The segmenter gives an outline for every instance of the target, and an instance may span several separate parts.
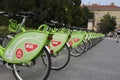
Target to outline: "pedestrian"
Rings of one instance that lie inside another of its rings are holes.
[[[118,34],[116,36],[117,38],[116,42],[118,43],[120,39],[120,24],[117,28],[116,33]]]

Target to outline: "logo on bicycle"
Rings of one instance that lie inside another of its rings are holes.
[[[72,39],[75,41],[73,42],[76,42],[81,41],[79,40],[81,39],[77,38]]]
[[[36,49],[38,46],[37,44],[25,43],[25,48],[27,52],[30,52]]]
[[[23,53],[22,48],[21,50],[20,48],[16,50],[16,57],[18,58],[22,58],[23,57]]]
[[[73,43],[74,42],[70,41],[68,43],[71,47]]]
[[[52,45],[55,47],[61,44],[61,42],[60,41],[52,40]]]

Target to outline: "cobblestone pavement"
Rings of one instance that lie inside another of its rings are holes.
[[[71,57],[70,63],[63,69],[58,71],[51,71],[51,73],[48,79],[49,80],[120,80],[120,43],[116,43],[115,39],[111,38],[105,38],[104,40],[88,51],[81,56],[79,57]],[[6,68],[5,66],[1,65],[0,68],[0,80],[15,80],[13,76],[11,71]]]

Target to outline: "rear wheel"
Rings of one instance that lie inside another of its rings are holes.
[[[51,69],[55,70],[59,70],[63,68],[69,63],[70,59],[70,52],[68,47],[66,43],[63,48],[57,53],[59,55],[55,56],[51,56],[52,65]]]
[[[85,43],[85,51],[87,51],[90,47],[90,43],[87,39],[84,43]]]
[[[85,44],[83,40],[82,42],[79,46],[79,47],[75,49],[77,52],[84,52],[85,50]]]
[[[13,73],[16,79],[19,80],[47,80],[48,77],[50,73],[51,67],[51,62],[50,55],[47,49],[45,48],[43,48],[43,52],[42,56],[37,57],[35,60],[31,61],[32,62],[28,65],[29,64],[14,64],[13,67]],[[45,59],[47,64],[46,66],[43,62],[43,59]]]
[[[85,51],[85,44],[82,40],[82,44],[73,49],[70,49],[70,54],[73,56],[77,57],[82,55]]]

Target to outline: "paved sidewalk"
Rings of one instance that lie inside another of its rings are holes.
[[[52,71],[48,80],[120,80],[120,43],[116,43],[115,39],[111,38],[107,38],[105,39],[94,47],[87,52],[82,55],[83,56],[77,57],[71,57],[70,63],[63,69],[58,71]],[[7,69],[5,68],[7,67],[1,66],[0,67],[0,80],[15,80],[13,76],[11,71]]]
[[[107,38],[101,42],[90,50],[81,56],[79,57],[72,57],[69,65],[64,69],[58,72],[53,72],[50,77],[49,80],[120,80],[120,43],[116,43],[115,40],[116,39],[111,38]]]

